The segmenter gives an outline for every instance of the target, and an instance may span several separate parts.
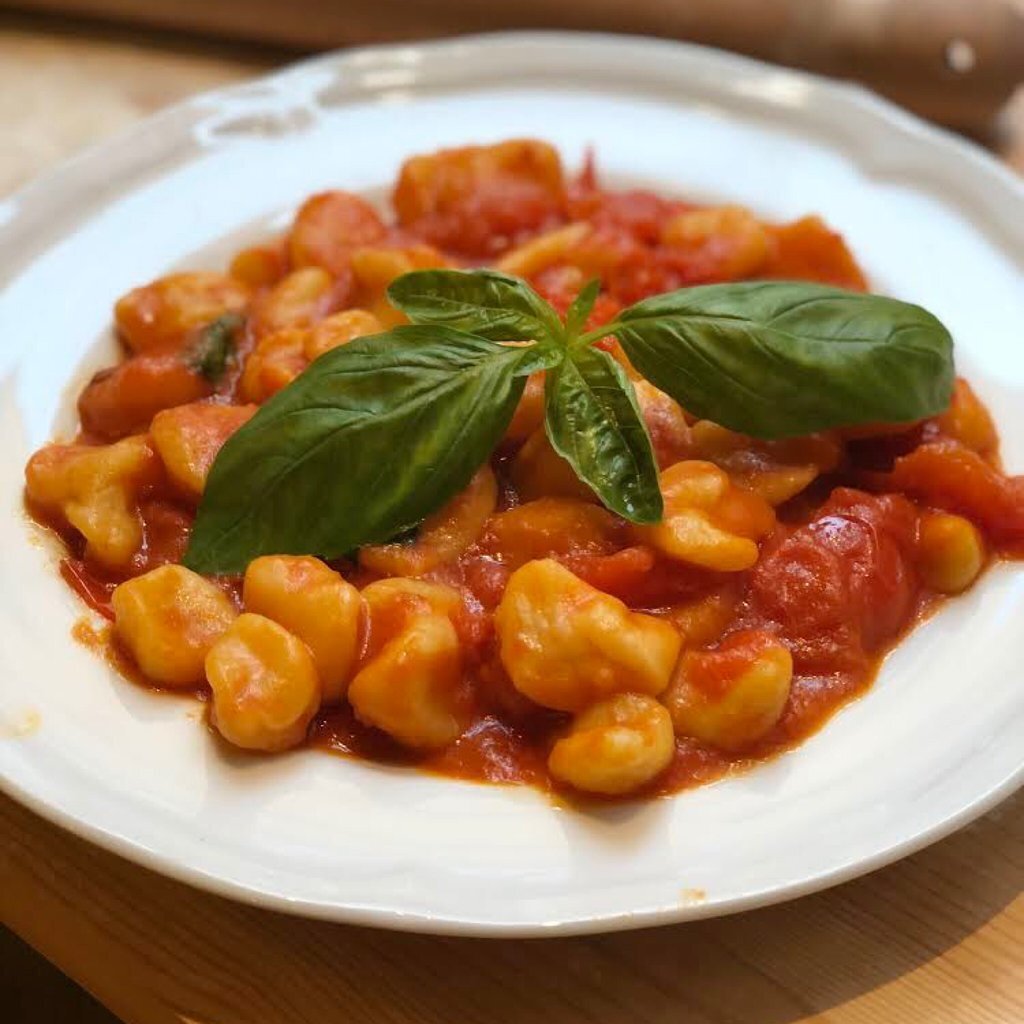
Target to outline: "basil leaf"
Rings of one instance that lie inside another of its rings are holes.
[[[239,314],[229,313],[219,317],[204,327],[187,356],[188,365],[212,383],[216,384],[223,375],[235,353],[235,331],[243,324],[243,319]]]
[[[581,290],[567,311],[565,321],[565,330],[567,337],[571,340],[575,339],[580,333],[592,311],[601,287],[601,279],[592,279]]]
[[[314,554],[327,558],[341,556],[366,543],[385,541],[422,520],[465,486],[479,466],[486,461],[508,425],[525,384],[534,348],[497,346],[486,340],[445,328],[406,326],[378,335],[359,338],[320,357],[292,383],[268,401],[221,449],[210,473],[184,563],[200,573],[236,573],[261,554]]]
[[[591,487],[607,507],[625,518],[638,523],[655,523],[663,517],[663,506],[654,454],[632,385],[620,365],[604,351],[587,347],[570,349],[561,365],[548,372],[545,385],[546,407],[546,431],[553,446],[572,466],[579,477]]]
[[[942,411],[950,401],[954,377],[951,336],[939,320],[922,308],[885,297],[845,291],[808,283],[765,281],[695,287],[647,299],[622,312],[610,328],[639,372],[695,415],[758,438],[778,438],[860,423],[913,421]]]
[[[538,342],[561,343],[563,329],[557,313],[522,279],[489,270],[470,270],[427,269],[407,273],[396,279],[388,288],[388,299],[415,323],[440,325],[469,332],[493,340],[534,340]]]

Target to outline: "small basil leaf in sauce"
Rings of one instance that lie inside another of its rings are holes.
[[[245,320],[239,314],[229,313],[219,317],[204,327],[187,356],[188,365],[212,383],[217,384],[223,376],[235,353],[235,333]]]
[[[948,406],[953,386],[952,338],[941,322],[923,308],[889,298],[805,283],[766,281],[693,287],[647,299],[623,311],[607,330],[590,334],[614,333],[639,373],[694,414],[755,437],[768,439],[800,435],[834,427],[877,422],[906,422],[936,414]]]
[[[438,325],[465,331],[497,341],[510,340],[534,340],[540,343],[560,344],[563,338],[563,327],[555,310],[524,280],[490,270],[471,270],[427,269],[404,274],[389,285],[388,296],[391,303],[407,315],[413,323]]]
[[[633,387],[620,365],[604,351],[588,347],[573,347],[559,366],[549,371],[546,378],[546,431],[555,449],[569,462],[580,479],[589,485],[608,508],[627,519],[639,523],[653,523],[662,519],[663,509],[656,464],[650,439],[638,406]]]
[[[380,335],[359,338],[320,357],[292,383],[268,401],[221,449],[210,472],[184,563],[200,573],[238,573],[253,559],[262,554],[314,554],[327,558],[343,555],[364,544],[386,541],[422,520],[464,487],[501,438],[523,390],[535,347],[508,347],[441,326],[405,326]]]

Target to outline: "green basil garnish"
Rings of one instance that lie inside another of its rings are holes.
[[[213,384],[217,384],[223,376],[236,351],[235,334],[245,320],[238,314],[230,313],[221,316],[205,326],[187,356],[189,366]]]
[[[593,279],[583,287],[567,311],[565,321],[565,332],[567,340],[571,343],[579,336],[593,308],[600,291],[601,283],[599,279]]]
[[[611,328],[638,372],[697,416],[762,439],[780,438],[856,424],[912,421],[938,413],[949,405],[953,387],[952,338],[938,319],[920,307],[881,296],[844,291],[815,284],[767,281],[693,287],[645,300],[622,312]]]
[[[865,423],[912,421],[936,414],[948,405],[953,385],[952,339],[943,324],[922,308],[886,298],[804,283],[767,281],[694,287],[650,298],[623,311],[614,323],[580,335],[600,291],[596,281],[587,285],[569,308],[565,322],[525,281],[492,271],[423,270],[393,281],[388,295],[415,323],[329,351],[271,400],[223,446],[210,473],[184,564],[207,573],[241,572],[253,557],[269,553],[338,556],[409,531],[466,485],[506,431],[528,373],[547,370],[545,427],[552,444],[609,509],[636,523],[658,522],[663,512],[656,462],[632,384],[613,358],[591,344],[614,334],[638,371],[693,414],[757,438],[770,439]],[[235,327],[220,320],[204,331],[200,372],[223,373]]]
[[[562,324],[555,310],[538,295],[528,283],[519,278],[488,270],[465,271],[441,269],[428,269],[408,273],[395,280],[388,289],[389,300],[415,323],[440,325],[462,330],[493,340],[534,340],[540,342],[558,342],[562,335]]]
[[[627,519],[639,523],[656,523],[662,518],[663,506],[658,481],[658,471],[647,429],[640,412],[633,387],[621,366],[607,353],[591,347],[577,347],[570,350],[561,364],[548,372],[545,385],[546,431],[553,446],[572,466],[579,478],[589,485],[608,508]]]
[[[419,522],[465,486],[504,434],[536,358],[530,349],[504,347],[449,328],[411,326],[360,339],[325,353],[290,385],[269,400],[221,449],[210,473],[184,562],[199,573],[243,572],[250,560],[262,554],[315,554],[328,558],[344,555],[364,544],[386,540]]]

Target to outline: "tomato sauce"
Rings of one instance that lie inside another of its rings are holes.
[[[779,636],[793,657],[793,679],[784,713],[767,735],[737,754],[679,736],[672,765],[641,793],[669,793],[740,771],[799,743],[870,686],[887,652],[946,598],[925,587],[915,565],[918,519],[935,508],[960,513],[982,530],[992,559],[1010,556],[1024,548],[1024,480],[1002,475],[992,422],[965,382],[960,382],[951,412],[923,423],[843,434],[836,463],[818,466],[815,479],[777,507],[778,521],[752,569],[728,574],[682,565],[622,530],[602,546],[557,536],[530,557],[554,557],[585,582],[637,609],[671,620],[675,606],[717,594],[727,601],[728,619],[702,647],[746,629]],[[252,290],[249,311],[280,318],[275,289],[299,260],[317,260],[334,275],[333,291],[316,293],[295,315],[315,320],[358,295],[376,317],[389,315],[364,266],[332,233],[331,210],[359,226],[359,246],[381,245],[400,273],[410,244],[456,267],[500,261],[537,236],[572,223],[588,224],[585,240],[522,273],[563,312],[586,281],[597,276],[603,285],[590,326],[608,321],[623,307],[641,298],[691,284],[750,278],[799,278],[863,290],[866,280],[841,238],[814,216],[786,225],[762,225],[741,210],[678,220],[703,208],[645,191],[615,191],[600,186],[592,160],[567,184],[545,159],[499,153],[433,177],[430,168],[404,173],[396,190],[399,230],[382,227],[375,215],[332,201],[306,204],[317,220],[307,232],[238,254],[231,271]],[[486,532],[457,559],[425,576],[459,589],[464,605],[455,622],[467,668],[465,700],[470,726],[440,753],[417,755],[358,719],[348,704],[320,712],[309,731],[309,744],[336,754],[422,769],[450,777],[552,788],[545,759],[570,716],[534,706],[514,689],[500,661],[492,616],[516,563],[508,550]],[[104,444],[146,427],[156,410],[197,399],[233,403],[252,400],[240,392],[245,361],[262,342],[252,316],[237,338],[237,358],[215,388],[203,381],[182,354],[196,337],[191,327],[183,345],[141,350],[147,323],[160,315],[159,302],[131,324],[133,350],[120,366],[99,374],[81,395],[82,443]],[[30,513],[63,537],[68,550],[59,572],[92,610],[112,620],[111,595],[121,581],[183,558],[195,514],[195,500],[170,481],[145,486],[136,503],[143,539],[129,566],[114,571],[88,555],[80,533],[59,517],[31,505]],[[522,504],[511,468],[525,441],[507,437],[491,459],[500,487],[498,513]],[[331,564],[359,587],[378,577],[348,561]],[[137,676],[115,644],[107,657],[125,674]],[[757,470],[775,458],[763,445],[747,462]],[[241,608],[240,579],[218,580]],[[104,646],[93,634],[82,634],[92,647]],[[294,344],[287,358],[303,363]]]

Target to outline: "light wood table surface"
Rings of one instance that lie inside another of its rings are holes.
[[[1024,792],[953,837],[886,869],[828,892],[730,918],[608,936],[526,941],[434,938],[309,922],[228,902],[155,875],[70,836],[0,795],[0,920],[130,1024],[521,1024],[641,1021],[656,1024],[1022,1024],[1024,1011]],[[284,58],[268,52],[176,44],[131,33],[59,32],[45,22],[0,19],[0,195],[69,152],[183,95],[256,73]],[[1011,138],[1007,156],[1020,161],[1024,152]]]

